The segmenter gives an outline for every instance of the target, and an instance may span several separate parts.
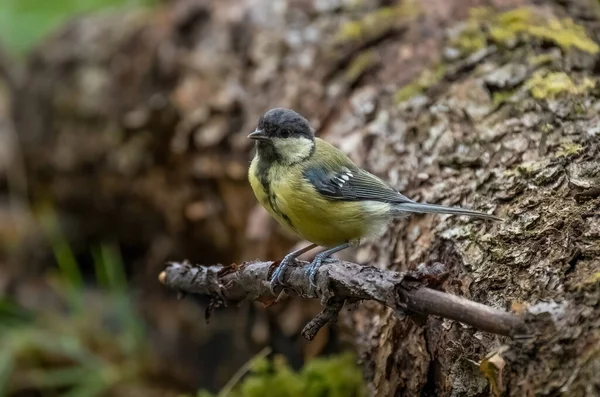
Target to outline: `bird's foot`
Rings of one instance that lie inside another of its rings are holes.
[[[336,260],[327,256],[329,255],[323,255],[324,253],[317,254],[311,263],[308,267],[306,271],[309,279],[309,291],[312,295],[316,288],[316,275],[320,266],[324,263],[328,263]]]
[[[273,294],[277,296],[276,290],[279,286],[283,288],[285,287],[283,280],[284,273],[289,265],[295,261],[295,256],[290,253],[284,257],[274,271],[271,277],[270,285],[270,289]]]

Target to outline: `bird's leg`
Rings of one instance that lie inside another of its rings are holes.
[[[279,284],[283,285],[283,276],[286,269],[289,264],[295,261],[297,257],[313,249],[318,246],[315,244],[310,244],[310,245],[289,253],[283,258],[277,267],[274,271],[271,277],[271,284],[270,289],[274,292],[275,287]]]
[[[324,261],[325,261],[333,254],[350,247],[352,244],[347,242],[338,246],[328,249],[317,254],[309,266],[307,270],[310,286],[311,289],[316,287],[315,280],[316,274],[318,269]]]

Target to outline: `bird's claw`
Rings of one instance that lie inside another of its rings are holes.
[[[278,286],[285,287],[283,276],[289,265],[295,261],[295,256],[288,254],[281,261],[272,274],[270,284],[270,290],[274,295],[278,295],[277,288]],[[314,295],[316,288],[316,277],[319,267],[324,263],[328,263],[335,260],[327,256],[328,255],[317,254],[306,270],[309,281],[309,294]]]
[[[309,266],[306,271],[308,275],[309,281],[309,290],[311,294],[315,291],[316,287],[316,277],[319,267],[324,263],[328,263],[335,260],[328,257],[324,257],[318,254],[314,259]]]
[[[278,286],[284,287],[283,277],[286,270],[290,263],[296,259],[287,255],[281,260],[281,261],[274,271],[271,277],[270,286],[271,291],[274,295],[278,295],[276,291]]]

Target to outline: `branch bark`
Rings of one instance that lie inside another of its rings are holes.
[[[325,307],[318,315],[305,326],[302,334],[307,340],[312,340],[319,330],[328,323],[334,322],[345,301],[374,300],[398,312],[414,312],[426,315],[436,315],[463,323],[488,332],[509,336],[521,331],[523,323],[521,318],[510,313],[430,288],[431,285],[439,281],[439,266],[421,269],[417,272],[402,273],[344,261],[334,261],[322,265],[317,272],[317,287],[311,291],[304,267],[309,263],[297,261],[296,266],[289,268],[284,278],[287,293],[308,298],[319,298]],[[278,297],[269,289],[269,278],[273,262],[256,261],[224,267],[220,265],[208,266],[199,266],[188,263],[169,263],[165,270],[159,275],[159,280],[168,287],[185,292],[206,295],[225,302],[237,302],[245,300],[256,300],[266,303],[276,302]]]

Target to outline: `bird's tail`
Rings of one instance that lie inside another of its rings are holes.
[[[482,219],[486,219],[498,221],[504,220],[502,218],[492,215],[476,211],[455,207],[449,207],[441,205],[418,203],[399,203],[394,205],[394,214],[401,215],[406,212],[413,213],[432,213],[441,214],[464,215]]]

